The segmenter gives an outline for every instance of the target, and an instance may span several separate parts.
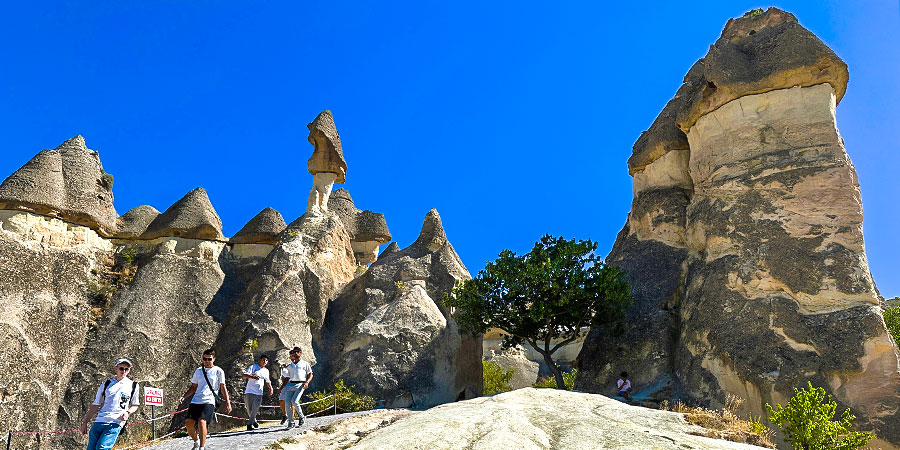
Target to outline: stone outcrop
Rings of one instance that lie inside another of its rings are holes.
[[[233,244],[274,244],[278,243],[278,236],[287,226],[281,214],[272,208],[267,207],[255,216],[228,241]]]
[[[118,227],[114,237],[125,239],[139,239],[153,221],[161,213],[150,205],[142,205],[128,211],[117,219],[117,223]]]
[[[224,241],[225,239],[222,233],[222,222],[212,205],[206,192],[203,188],[199,187],[191,191],[152,221],[140,238],[145,240],[163,237],[177,237],[195,239]]]
[[[727,392],[746,398],[746,406],[755,416],[763,413],[763,403],[783,402],[808,380],[827,389],[842,408],[849,407],[862,427],[895,445],[900,444],[900,377],[897,352],[880,317],[879,298],[867,266],[862,233],[862,210],[857,177],[836,128],[835,108],[847,85],[846,65],[789,13],[772,8],[730,21],[710,52],[692,67],[675,97],[637,142],[628,165],[634,177],[634,199],[628,220],[607,260],[625,269],[633,282],[635,303],[628,315],[629,328],[624,338],[612,339],[593,329],[580,357],[578,388],[609,393],[618,370],[628,370],[638,390],[678,394],[720,406]]]
[[[79,135],[68,140],[55,149],[42,151],[0,184],[0,210],[19,210],[59,218],[68,222],[85,226],[95,230],[102,236],[110,236],[116,229],[116,212],[114,208],[112,191],[113,177],[104,171],[97,152],[87,148],[83,137]]]
[[[309,131],[308,140],[314,147],[313,155],[308,159],[308,170],[313,176],[313,186],[307,204],[307,212],[317,213],[326,211],[330,194],[334,183],[344,183],[347,170],[347,165],[343,155],[341,143],[331,111],[324,110],[317,116],[315,120],[307,125]]]
[[[608,448],[642,450],[647,449],[759,449],[763,447],[703,437],[709,430],[688,423],[680,413],[631,406],[603,396],[550,389],[525,388],[493,396],[444,405],[411,415],[391,425],[373,432],[359,441],[353,448],[361,450],[392,448],[403,449],[558,449],[563,450]]]
[[[392,239],[383,214],[366,210],[362,211],[356,208],[348,191],[342,188],[332,193],[328,202],[328,209],[335,212],[340,218],[350,236],[351,242],[358,264],[363,265],[369,265],[377,259],[380,245],[387,243]]]
[[[245,288],[236,299],[225,327],[230,332],[222,334],[216,346],[226,357],[222,360],[223,367],[233,367],[230,373],[237,374],[256,359],[244,350],[244,341],[249,338],[257,340],[259,350],[272,354],[272,360],[286,362],[289,349],[295,346],[302,347],[304,359],[315,365],[321,357],[313,342],[320,340],[328,304],[353,277],[356,267],[348,235],[335,214],[318,215],[306,214],[286,227],[279,237],[280,242],[255,270]],[[322,388],[326,379],[322,377],[318,386]],[[240,382],[240,376],[234,380]]]
[[[481,339],[459,333],[451,314],[441,306],[442,296],[458,282],[470,277],[446,236],[437,211],[431,210],[426,217],[420,236],[407,248],[382,256],[361,275],[345,287],[328,309],[326,316],[324,341],[327,346],[330,378],[343,380],[378,398],[386,400],[389,406],[426,406],[472,397],[481,391]]]

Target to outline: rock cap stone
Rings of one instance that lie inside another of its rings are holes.
[[[145,232],[141,235],[141,239],[153,239],[161,237],[178,237],[196,239],[224,241],[225,239],[222,233],[222,222],[212,205],[206,192],[201,186],[191,191],[161,214],[150,224]]]
[[[366,210],[362,211],[355,207],[352,198],[346,189],[342,188],[332,192],[328,202],[328,209],[340,217],[352,241],[377,241],[380,245],[391,241],[392,237],[389,231],[383,214]]]
[[[413,246],[435,250],[440,248],[447,243],[447,239],[440,216],[436,209],[432,208],[426,216],[419,236],[413,244]]]
[[[847,66],[835,53],[810,31],[801,26],[794,15],[774,7],[766,10],[754,10],[737,19],[732,18],[726,24],[720,37],[710,48],[707,54],[692,66],[675,96],[666,106],[653,123],[636,141],[628,165],[632,175],[669,151],[688,149],[686,133],[700,117],[737,98],[796,86],[807,87],[828,82],[833,88],[838,103],[845,93],[849,77]]]
[[[229,241],[234,244],[275,244],[279,243],[278,236],[286,227],[286,223],[280,213],[273,208],[267,207],[254,217],[240,230]]]
[[[308,159],[308,171],[312,174],[324,172],[337,174],[336,183],[344,183],[347,170],[347,165],[343,155],[340,138],[331,111],[325,109],[307,126],[309,130],[308,140],[314,147],[313,155]]]
[[[117,215],[114,208],[112,191],[113,177],[104,171],[98,153],[87,148],[83,137],[79,134],[52,150],[43,150],[0,184],[0,209],[27,211],[58,218],[71,223],[87,226],[108,237],[115,232]]]
[[[132,239],[138,239],[147,229],[150,224],[161,213],[150,205],[141,205],[130,210],[117,219],[118,228],[115,234],[115,238]]]

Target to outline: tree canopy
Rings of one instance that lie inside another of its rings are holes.
[[[556,350],[580,337],[585,327],[600,327],[619,334],[624,326],[625,311],[631,304],[631,291],[622,271],[613,266],[606,265],[595,253],[598,244],[591,241],[570,240],[545,234],[526,255],[517,255],[509,250],[503,250],[495,261],[491,262],[474,278],[458,285],[443,299],[446,305],[456,309],[454,318],[463,330],[475,334],[482,334],[492,327],[505,331],[503,346],[507,348],[526,342],[542,355],[555,377],[560,388],[564,388],[562,373],[550,357]]]

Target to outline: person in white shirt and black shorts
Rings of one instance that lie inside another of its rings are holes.
[[[207,435],[207,425],[213,419],[219,397],[226,407],[226,412],[230,414],[232,410],[229,396],[225,384],[225,373],[220,367],[214,365],[215,352],[212,348],[203,352],[202,361],[202,366],[194,371],[189,388],[179,400],[180,405],[191,395],[191,402],[189,406],[185,423],[188,433],[193,441],[193,449],[205,450]]]

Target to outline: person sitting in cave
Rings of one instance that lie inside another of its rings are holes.
[[[622,397],[629,401],[632,401],[631,394],[632,388],[632,384],[628,377],[627,372],[623,371],[620,375],[620,379],[617,380],[617,395]]]

